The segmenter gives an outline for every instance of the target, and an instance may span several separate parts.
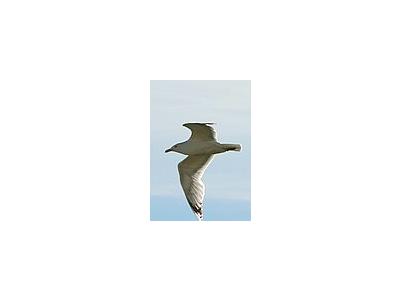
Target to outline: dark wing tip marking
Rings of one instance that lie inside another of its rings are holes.
[[[198,207],[197,208],[194,204],[189,201],[188,202],[188,203],[192,210],[199,219],[202,220],[203,218],[202,206]]]
[[[208,122],[206,123],[186,123],[181,126],[183,126],[187,127],[189,125],[213,125],[217,124],[213,122]]]

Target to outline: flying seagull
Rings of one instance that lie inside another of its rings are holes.
[[[172,151],[187,155],[189,155],[178,164],[178,168],[181,185],[189,205],[200,222],[203,217],[203,212],[202,208],[205,191],[204,185],[201,179],[205,170],[213,158],[214,154],[222,153],[228,151],[241,151],[241,144],[221,144],[217,142],[217,137],[215,129],[209,125],[214,125],[214,123],[187,123],[182,125],[191,130],[191,135],[188,141],[176,144],[164,152],[166,153]]]

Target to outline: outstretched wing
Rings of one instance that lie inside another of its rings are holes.
[[[182,125],[190,129],[192,133],[190,139],[190,140],[209,141],[216,141],[217,137],[215,129],[208,125],[212,125],[215,123],[187,123]]]
[[[201,178],[205,170],[211,161],[214,155],[190,155],[178,164],[178,169],[180,177],[180,181],[184,192],[188,202],[191,208],[198,218],[200,220],[202,220],[203,214],[202,210],[203,202],[205,191],[204,185]]]

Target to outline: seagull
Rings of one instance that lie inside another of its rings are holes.
[[[241,144],[222,144],[217,141],[217,137],[215,129],[209,125],[215,125],[215,123],[186,123],[182,125],[191,130],[191,135],[188,141],[175,144],[175,145],[165,151],[165,153],[172,151],[186,155],[188,156],[178,164],[178,168],[181,185],[189,205],[200,222],[203,218],[203,212],[202,208],[205,191],[204,185],[201,179],[204,172],[207,167],[213,159],[214,154],[222,153],[228,151],[241,151]]]

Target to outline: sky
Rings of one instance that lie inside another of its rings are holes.
[[[206,170],[203,176],[206,192],[203,204],[204,221],[230,220],[235,221],[251,219],[251,113],[251,82],[246,80],[225,81],[219,80],[209,81],[205,80],[193,81],[184,80],[150,81],[150,132],[150,155],[151,187],[150,196],[150,220],[193,221],[197,220],[189,206],[180,185],[177,164],[187,156],[174,152],[164,153],[164,150],[179,142],[187,141],[191,132],[181,124],[192,122],[213,122],[217,133],[217,140],[222,143],[237,143],[242,145],[242,152],[236,152],[232,151],[216,155]]]

